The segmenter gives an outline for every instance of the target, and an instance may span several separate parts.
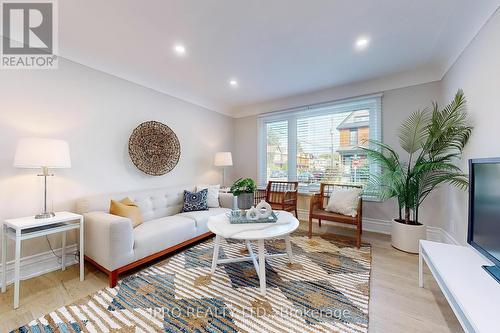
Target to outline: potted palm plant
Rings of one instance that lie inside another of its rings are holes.
[[[250,209],[254,202],[254,194],[257,189],[256,183],[253,179],[249,178],[240,178],[234,182],[229,191],[235,196],[237,196],[238,208],[243,209]]]
[[[466,111],[466,100],[462,90],[459,90],[452,102],[441,110],[437,103],[433,103],[432,108],[416,111],[402,124],[399,130],[399,139],[401,147],[407,154],[407,159],[403,160],[393,148],[381,142],[370,140],[370,148],[359,147],[367,153],[370,159],[380,166],[381,174],[371,176],[371,185],[378,187],[381,200],[397,199],[400,214],[392,222],[391,232],[392,244],[395,248],[412,253],[418,253],[418,240],[426,238],[426,229],[419,219],[419,208],[428,195],[441,184],[447,183],[462,189],[466,189],[468,185],[467,177],[455,163],[461,156],[463,149],[471,135],[472,127],[469,122]]]

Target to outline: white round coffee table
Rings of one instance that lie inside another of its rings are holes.
[[[210,217],[207,225],[209,230],[216,235],[213,256],[211,271],[214,273],[218,264],[246,261],[252,261],[258,275],[260,284],[260,290],[262,295],[266,295],[266,283],[265,262],[266,258],[288,256],[290,262],[293,263],[293,255],[289,235],[298,228],[299,222],[291,213],[283,211],[279,211],[278,220],[276,223],[259,223],[237,224],[231,224],[228,217],[224,214]],[[221,238],[241,240],[244,240],[250,256],[237,258],[219,259],[219,251]],[[266,254],[264,243],[265,239],[284,238],[286,246],[286,253],[278,254]],[[258,261],[256,256],[252,249],[250,241],[257,241],[258,245]]]

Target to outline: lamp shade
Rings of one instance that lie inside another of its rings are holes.
[[[40,138],[23,138],[18,143],[14,160],[14,166],[21,168],[38,168],[42,167],[53,168],[71,168],[71,162],[68,142],[61,140],[48,139]]]
[[[231,152],[217,152],[215,155],[214,161],[214,165],[217,166],[232,166],[233,164],[232,160],[232,156]]]

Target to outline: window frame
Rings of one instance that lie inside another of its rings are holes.
[[[356,111],[365,108],[370,110],[369,125],[369,139],[372,140],[382,141],[382,101],[383,93],[359,97],[309,105],[301,107],[283,110],[262,114],[257,117],[258,134],[257,171],[258,178],[257,183],[259,188],[265,188],[267,184],[267,124],[279,121],[287,121],[288,143],[288,166],[287,177],[289,181],[297,181],[297,119],[305,117],[311,117],[346,112]],[[370,162],[369,166],[370,174],[380,174],[380,168],[376,165]],[[365,194],[364,199],[370,201],[379,201],[376,195],[369,196]],[[309,191],[304,191],[299,189],[299,193],[313,193]]]

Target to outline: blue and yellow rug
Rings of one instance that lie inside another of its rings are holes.
[[[258,277],[251,262],[241,262],[217,266],[216,273],[211,276],[212,240],[201,243],[122,280],[117,287],[104,289],[73,304],[62,307],[18,329],[17,332],[302,332],[367,332],[371,251],[369,245],[364,244],[359,250],[348,244],[320,237],[309,238],[299,231],[291,236],[295,263],[289,264],[286,257],[270,258],[266,264],[267,284],[267,293],[266,297],[260,296]],[[246,255],[243,242],[222,241],[222,256],[228,258]],[[285,252],[284,240],[266,242],[266,248],[269,253]]]

